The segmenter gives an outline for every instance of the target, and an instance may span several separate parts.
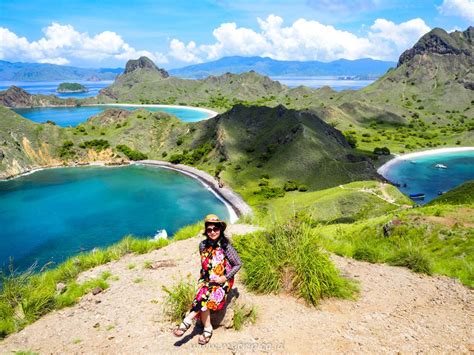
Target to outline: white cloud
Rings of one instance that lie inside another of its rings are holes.
[[[197,55],[197,50],[196,45],[194,41],[189,42],[187,46],[182,42],[177,39],[172,39],[170,43],[170,55],[184,62],[191,62],[198,63],[202,61]]]
[[[136,50],[124,41],[121,36],[114,32],[110,31],[105,31],[94,36],[76,31],[72,25],[62,25],[57,23],[53,23],[43,30],[44,36],[37,41],[30,42],[24,37],[20,37],[6,28],[0,27],[0,59],[18,61],[31,61],[43,63],[64,64],[70,63],[72,59],[99,61],[110,59],[126,60],[145,55],[149,57],[157,63],[167,63],[167,57],[160,52],[153,53],[141,50]]]
[[[430,30],[430,26],[429,28],[422,19],[416,18],[400,24],[395,24],[394,22],[383,19],[377,19],[370,28],[373,31],[369,33],[369,37],[373,43],[377,43],[382,46],[390,45],[384,50],[388,51],[392,51],[391,55],[395,55],[412,46],[419,38]]]
[[[457,16],[464,18],[469,21],[474,21],[474,0],[444,0],[442,4],[438,8],[439,12],[444,15],[448,15]]]
[[[199,62],[204,59],[213,60],[225,56],[235,55],[252,56],[265,56],[281,60],[314,60],[329,61],[342,58],[351,59],[368,58],[391,60],[397,60],[401,52],[411,46],[424,34],[430,29],[421,18],[413,19],[399,24],[383,19],[377,19],[371,27],[366,36],[358,36],[350,32],[341,30],[331,26],[322,24],[317,21],[301,18],[297,20],[290,26],[283,26],[283,18],[274,15],[270,15],[265,19],[258,18],[259,32],[243,27],[239,27],[234,23],[223,23],[212,32],[216,43],[198,45],[191,41],[187,46],[176,38],[170,42],[170,55],[176,59],[187,62]]]

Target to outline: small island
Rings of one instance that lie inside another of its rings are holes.
[[[88,89],[84,86],[78,83],[70,83],[64,82],[66,83],[61,83],[58,87],[56,91],[59,93],[83,93],[88,91]]]

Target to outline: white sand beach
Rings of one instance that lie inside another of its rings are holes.
[[[133,107],[142,107],[147,108],[145,107],[154,108],[177,108],[182,109],[193,110],[203,112],[208,114],[210,118],[214,117],[219,114],[218,112],[208,109],[198,107],[188,106],[174,105],[152,104],[135,104],[119,103],[115,103],[113,104],[95,104],[92,106],[110,106]]]
[[[377,171],[380,175],[384,176],[392,165],[401,160],[409,160],[414,158],[418,158],[424,156],[434,155],[446,153],[450,153],[466,151],[474,151],[474,147],[450,147],[448,148],[432,149],[424,151],[415,152],[409,153],[402,155],[397,156],[386,163],[377,169]]]

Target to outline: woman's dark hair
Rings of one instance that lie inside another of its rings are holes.
[[[229,239],[225,236],[223,229],[222,231],[222,227],[220,224],[208,223],[210,224],[214,224],[215,226],[219,226],[220,231],[220,235],[218,239],[217,238],[217,243],[225,250],[226,250],[229,243],[230,243]],[[209,247],[213,241],[209,237],[207,234],[206,228],[203,233],[206,237],[206,238],[204,242],[205,243],[205,247]],[[207,223],[206,226],[207,228]]]

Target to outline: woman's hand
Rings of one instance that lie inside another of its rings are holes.
[[[215,282],[220,283],[221,283],[221,284],[226,282],[227,280],[228,279],[224,276],[218,276],[220,277],[216,278]]]

